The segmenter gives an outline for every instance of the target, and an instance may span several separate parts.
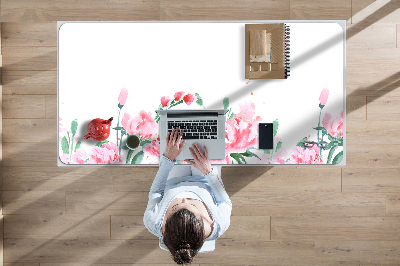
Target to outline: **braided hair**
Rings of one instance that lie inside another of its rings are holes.
[[[163,234],[164,238],[164,242],[170,251],[173,259],[178,264],[191,263],[204,243],[205,237],[205,233],[203,219],[197,217],[190,211],[186,209],[180,209],[169,217],[166,221],[165,225],[165,229]]]

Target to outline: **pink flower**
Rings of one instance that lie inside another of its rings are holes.
[[[143,149],[145,153],[151,155],[149,156],[158,157],[160,156],[160,138],[158,135],[157,139],[152,139],[152,141],[151,143],[144,146]]]
[[[270,154],[266,154],[264,153],[260,160],[257,160],[257,164],[286,164],[286,161],[288,157],[286,150],[282,149],[278,149],[277,152],[274,152],[271,161],[271,156]]]
[[[190,105],[194,100],[195,98],[193,94],[188,94],[184,96],[183,99],[185,103],[189,106],[190,106]]]
[[[101,148],[99,147],[93,147],[89,156],[89,164],[111,164],[122,163],[120,159],[120,156],[118,156],[118,148],[116,144],[110,143],[105,143]]]
[[[340,134],[340,138],[343,138],[343,111],[339,113],[339,114],[336,118],[332,119],[330,114],[328,113],[326,113],[323,119],[322,123],[324,127],[328,132],[331,136],[336,137]]]
[[[176,92],[174,95],[175,101],[178,102],[181,98],[184,93],[183,91],[179,91],[181,92]]]
[[[321,164],[325,163],[322,160],[322,155],[319,155],[319,147],[315,144],[312,148],[308,148],[304,149],[305,148],[296,146],[293,150],[290,161],[287,163],[292,164]]]
[[[326,105],[328,98],[329,94],[329,90],[326,88],[324,88],[321,93],[319,99],[321,105]]]
[[[134,117],[132,117],[127,113],[125,113],[121,121],[121,123],[124,128],[127,132],[129,134],[133,134],[138,135],[140,131],[140,137],[145,139],[149,139],[152,135],[156,134],[157,125],[153,118],[151,116],[151,112],[147,113],[143,110],[141,111],[140,111],[138,115]]]
[[[169,97],[167,96],[163,96],[161,99],[161,103],[163,107],[167,107],[170,101]]]
[[[120,105],[125,105],[127,98],[128,94],[128,90],[126,88],[122,88],[119,95],[118,100]]]
[[[63,154],[60,158],[61,161],[66,164],[86,164],[85,160],[89,159],[88,158],[88,156],[86,152],[83,148],[78,148],[75,153],[71,155],[71,161],[69,158],[69,154]]]

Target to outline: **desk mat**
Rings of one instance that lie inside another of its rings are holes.
[[[160,156],[158,126],[159,118],[154,111],[158,109],[227,109],[225,132],[225,158],[221,160],[212,160],[212,164],[249,164],[253,165],[284,164],[338,164],[342,161],[345,131],[344,114],[344,93],[343,30],[335,23],[288,23],[291,28],[291,46],[292,70],[290,78],[286,80],[244,80],[243,57],[244,23],[70,23],[62,26],[59,33],[58,102],[59,125],[58,130],[58,151],[60,161],[64,164],[158,164]],[[106,120],[113,116],[111,133],[106,141],[98,142],[83,138],[87,133],[87,125],[92,119],[99,118]],[[274,145],[272,150],[258,150],[258,123],[274,123]],[[140,137],[140,145],[134,152],[125,148],[126,136],[134,134]],[[321,149],[316,145],[303,149],[303,141],[319,141],[327,141],[326,149]],[[181,63],[180,59],[190,54],[192,64]],[[148,34],[149,31],[157,31],[157,36]],[[163,71],[153,72],[152,67]],[[183,160],[176,164],[187,164]],[[210,64],[212,57],[216,63]]]

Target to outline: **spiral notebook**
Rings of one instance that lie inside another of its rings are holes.
[[[283,23],[278,23],[274,24],[245,24],[245,79],[287,79],[290,74],[290,27]]]

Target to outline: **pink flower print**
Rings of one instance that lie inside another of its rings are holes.
[[[120,156],[118,156],[118,146],[112,143],[106,143],[100,148],[101,147],[96,147],[92,148],[89,158],[90,159],[88,163],[91,164],[111,164],[122,163],[120,159]]]
[[[227,154],[234,152],[241,152],[245,150],[249,147],[254,146],[257,142],[257,127],[254,127],[251,123],[242,121],[238,123],[236,120],[227,120],[225,130],[225,147]]]
[[[89,157],[88,156],[86,152],[83,148],[80,148],[76,150],[76,151],[72,156],[72,163],[77,164],[85,164],[85,160]]]
[[[319,99],[321,105],[324,105],[322,106],[326,105],[328,98],[329,94],[329,90],[326,88],[324,88],[321,92]]]
[[[290,160],[288,163],[293,164],[321,164],[325,163],[322,160],[322,155],[319,155],[319,147],[315,144],[312,148],[308,148],[304,149],[303,147],[297,147],[297,146],[293,149]]]
[[[118,100],[120,105],[125,105],[127,98],[128,94],[128,90],[126,88],[122,88],[119,95]]]
[[[151,116],[151,112],[147,113],[143,110],[141,111],[140,111],[138,115],[134,117],[131,116],[127,113],[125,113],[121,121],[121,123],[124,128],[128,134],[133,134],[138,135],[140,131],[140,137],[145,139],[149,139],[152,135],[156,134],[156,129],[157,125],[153,118]]]
[[[151,155],[149,156],[158,157],[160,156],[160,139],[159,135],[157,139],[153,139],[151,143],[144,146],[143,149],[145,153]]]
[[[184,93],[183,91],[179,91],[181,92],[177,92],[174,94],[174,98],[177,103],[181,98]]]
[[[161,99],[161,103],[163,107],[167,107],[170,101],[169,97],[167,96],[163,96]]]
[[[328,113],[326,113],[323,119],[322,123],[324,127],[328,132],[331,136],[336,137],[340,134],[340,138],[343,138],[343,111],[339,113],[339,114],[336,118],[332,119],[331,115]]]
[[[63,128],[63,125],[61,123],[62,120],[60,116],[59,118],[59,132],[61,132],[67,130],[66,128]]]
[[[184,101],[189,107],[190,105],[194,100],[195,99],[194,95],[189,93],[190,94],[185,95],[183,98]]]
[[[65,164],[71,164],[71,161],[69,159],[69,154],[67,154],[63,153],[60,157],[60,160]]]

